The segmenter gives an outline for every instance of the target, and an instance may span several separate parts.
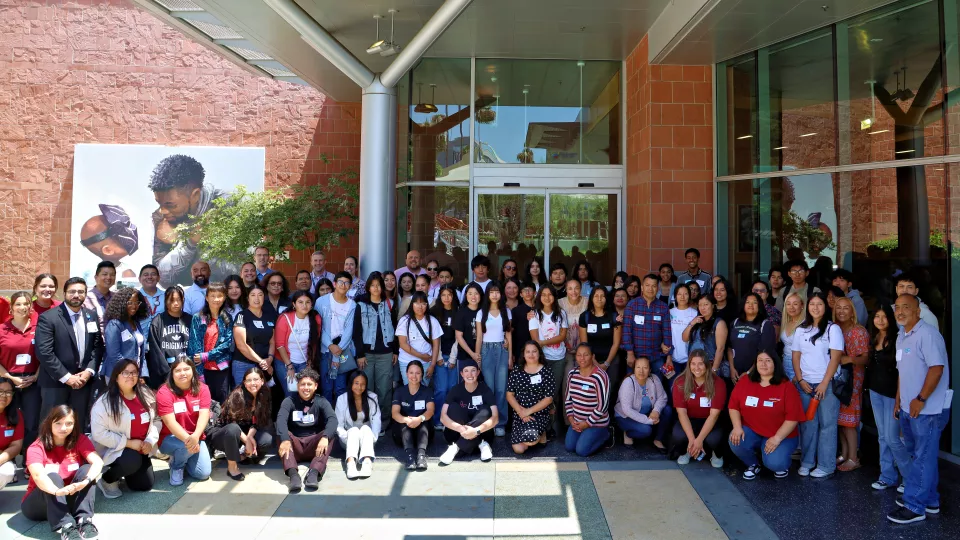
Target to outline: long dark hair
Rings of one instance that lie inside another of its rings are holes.
[[[164,311],[168,313],[170,303],[174,294],[178,295],[180,300],[182,310],[185,298],[183,288],[179,285],[174,285],[167,289],[164,294]],[[182,311],[181,315],[184,313]]]
[[[760,354],[767,354],[773,361],[774,367],[774,371],[770,381],[771,385],[779,385],[780,383],[788,380],[785,373],[782,360],[775,350],[766,348],[759,351],[748,374],[750,381],[757,383],[761,382],[761,376],[758,371],[757,366],[758,359]]]
[[[107,392],[100,399],[104,400],[104,404],[114,423],[121,423],[123,396],[118,384],[118,380],[125,367],[132,365],[138,369],[138,375],[133,390],[136,398],[146,410],[156,414],[156,399],[152,391],[145,385],[140,383],[139,372],[139,365],[133,359],[121,359],[114,367],[109,378]]]
[[[610,294],[605,287],[599,286],[591,290],[588,300],[587,310],[584,312],[588,313],[588,317],[594,312],[594,297],[599,294],[602,294],[605,300],[603,310],[603,315],[605,316],[611,313],[614,308],[612,304],[612,299]]]
[[[204,305],[200,312],[201,318],[209,324],[212,320],[212,313],[209,304],[206,300],[206,296],[208,296],[212,293],[219,293],[224,295],[225,299],[228,298],[226,291],[226,287],[223,283],[217,282],[213,282],[208,284],[205,295]],[[229,326],[232,322],[226,308],[226,299],[217,316],[220,318]]]
[[[13,406],[13,399],[11,399],[10,405],[7,406],[5,410],[5,414],[8,426],[16,426],[19,422],[19,416],[18,414],[19,408]],[[11,394],[13,394],[15,390],[15,385],[11,379],[4,377],[0,377],[0,386],[7,384],[9,385]]]
[[[881,303],[878,310],[884,313],[888,322],[888,326],[884,338],[884,342],[880,344],[883,349],[887,349],[895,346],[899,332],[899,326],[896,322],[893,307],[888,303]],[[869,326],[871,337],[871,343],[876,345],[879,331],[874,324],[874,317],[869,320]]]
[[[425,293],[421,291],[416,291],[411,295],[411,300],[404,315],[407,319],[406,326],[407,336],[410,335],[409,331],[411,323],[415,321],[416,317],[414,309],[414,305],[419,302],[421,302],[427,305],[424,318],[427,327],[426,332],[429,339],[433,340],[432,331],[432,325],[430,322],[431,316],[429,308],[429,302]]]
[[[491,281],[488,285],[481,306],[481,329],[484,334],[486,331],[486,325],[491,307],[490,294],[493,290],[500,292],[500,298],[496,303],[502,323],[504,332],[510,332],[510,320],[509,313],[506,307],[506,299],[499,284],[495,281]]]
[[[538,287],[543,285],[550,280],[545,275],[546,270],[543,262],[539,257],[535,257],[526,265],[525,272],[525,277],[524,282],[531,283]],[[540,268],[540,272],[539,279],[535,281],[530,272],[531,266],[536,262]]]
[[[239,275],[233,274],[226,277],[223,281],[226,290],[229,290],[230,284],[234,282],[238,284],[241,292],[238,303],[235,304],[228,293],[224,304],[224,309],[231,308],[236,305],[240,305],[241,309],[246,309],[248,305],[247,298],[247,290],[242,279]]]
[[[77,417],[74,410],[70,407],[66,405],[58,405],[53,408],[42,422],[39,428],[38,439],[46,452],[51,452],[56,448],[52,428],[53,424],[68,416],[73,416],[75,422],[72,432],[66,436],[63,447],[66,450],[72,450],[77,445],[82,427],[76,424]]]
[[[555,298],[552,306],[552,311],[549,318],[558,325],[561,321],[563,316],[562,314],[563,310],[559,305],[555,294],[551,287],[544,287],[536,294],[534,312],[539,321],[542,322],[544,317],[543,309],[544,305],[542,301],[542,295],[548,293]]]
[[[347,384],[348,394],[347,400],[349,413],[352,420],[356,422],[358,418],[355,397],[352,390],[354,381],[359,377],[363,377],[369,387],[369,382],[366,375],[363,371],[358,369],[351,372],[348,378]],[[367,422],[370,421],[370,398],[368,393],[362,401],[362,411]],[[374,403],[375,408],[378,405]]]
[[[368,300],[372,284],[377,283],[380,285],[381,291],[381,302],[388,298],[388,294],[383,276],[380,272],[376,271],[370,273],[365,283],[365,289]]]
[[[616,278],[619,277],[621,278],[622,286],[619,288],[625,288],[629,279],[629,275],[624,271],[619,271],[615,273],[612,283],[611,281],[611,289],[616,291],[617,287],[615,286],[616,282]]]
[[[458,311],[460,305],[456,289],[452,284],[442,284],[439,288],[434,306],[430,309],[430,313],[443,324],[448,315],[451,316]],[[451,309],[448,311],[444,309],[442,301],[442,293],[448,290],[452,295],[452,300]]]
[[[713,307],[713,313],[709,319],[704,319],[701,323],[695,324],[691,330],[691,335],[698,335],[703,341],[713,331],[716,319],[720,316],[717,307],[717,302],[711,293],[706,295],[702,296],[697,300],[698,304],[697,308],[698,316],[702,316],[699,311],[699,302],[705,299],[711,303]]]
[[[412,273],[408,272],[404,272],[397,280],[396,289],[397,294],[397,298],[402,299],[405,292],[402,287],[402,283],[403,279],[409,277],[412,282],[412,285],[410,290],[411,294],[416,292],[415,286],[416,280]]]
[[[191,380],[190,393],[195,396],[200,394],[201,383],[196,367],[192,359],[186,356],[178,356],[170,366],[170,370],[167,379],[166,384],[175,395],[182,398],[186,393],[177,386],[174,377],[174,370],[181,364],[187,364],[191,369],[192,376]]]
[[[128,287],[119,290],[112,296],[104,312],[104,322],[112,320],[118,320],[124,323],[131,322],[136,323],[148,316],[147,312],[146,301],[136,288]],[[127,312],[127,305],[130,299],[135,296],[138,298],[140,304],[132,319]]]
[[[588,283],[592,285],[597,283],[595,279],[593,270],[591,264],[586,260],[581,260],[574,265],[573,272],[573,278],[580,282],[579,271],[581,267],[585,267],[587,271],[588,276],[586,281],[580,283]]]
[[[824,303],[824,315],[821,319],[818,325],[815,326],[817,329],[817,333],[812,336],[810,342],[815,345],[818,339],[823,336],[830,323],[829,319],[826,312],[828,307],[827,299],[825,294],[821,292],[814,292],[808,297],[806,305],[806,313],[804,321],[800,325],[801,328],[809,328],[814,327],[814,321],[809,311],[810,301],[814,298],[818,298]]]
[[[266,297],[265,300],[269,299],[269,289],[268,285],[271,279],[278,277],[281,279],[282,287],[281,293],[279,295],[280,300],[281,299],[289,297],[289,284],[287,279],[283,273],[277,271],[273,271],[263,277],[260,282],[261,287],[264,289]]]
[[[307,352],[308,365],[313,365],[316,352],[320,337],[320,328],[317,322],[318,313],[315,308],[311,308],[307,315],[309,326],[309,332]],[[308,291],[298,290],[291,296],[291,303],[293,307],[294,317],[296,320],[296,304],[297,300],[305,296],[311,299],[311,304],[313,304],[313,297]],[[294,330],[291,325],[291,332]],[[294,324],[297,322],[294,319]]]
[[[751,292],[744,295],[740,310],[738,317],[739,322],[747,322],[755,325],[760,326],[767,317],[767,312],[765,308],[765,304],[759,294]],[[758,310],[757,314],[752,322],[748,321],[745,311],[745,306],[747,299],[751,298],[751,297],[755,299],[758,305]]]
[[[271,389],[267,387],[267,380],[264,374],[258,367],[254,366],[245,371],[241,382],[228,396],[223,405],[221,415],[218,420],[219,425],[226,425],[230,423],[256,422],[257,427],[269,426],[271,422]],[[256,374],[263,380],[263,384],[255,396],[245,387],[244,380],[251,374]]]

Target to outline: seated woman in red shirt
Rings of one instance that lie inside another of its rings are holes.
[[[75,426],[76,416],[70,406],[60,405],[52,409],[40,426],[38,439],[27,450],[25,462],[30,478],[26,493],[21,503],[21,511],[26,518],[35,521],[47,520],[53,532],[59,530],[62,539],[97,538],[98,532],[93,522],[95,492],[93,488],[94,480],[100,475],[103,463],[93,444],[81,431],[80,426]]]
[[[208,386],[200,381],[194,362],[190,357],[179,356],[172,364],[167,383],[162,386],[157,394],[157,413],[161,418],[163,425],[160,435],[160,451],[170,456],[170,484],[174,486],[182,485],[185,472],[195,479],[204,480],[210,476],[212,465],[209,451],[205,442],[205,430],[210,417],[211,396]]]
[[[23,413],[24,447],[28,447],[36,438],[40,420],[39,413],[41,406],[41,394],[39,386],[36,382],[40,364],[34,350],[36,318],[29,293],[21,291],[11,295],[11,319],[0,325],[0,377],[8,378],[14,386],[14,397],[12,406]]]
[[[775,472],[776,478],[787,478],[791,455],[798,446],[798,424],[806,419],[798,391],[786,378],[780,359],[774,351],[764,350],[759,353],[755,362],[747,377],[742,377],[732,392],[729,404],[729,412],[733,427],[729,438],[731,451],[748,466],[743,475],[744,480],[753,480],[760,472],[756,451],[761,448],[763,465]]]
[[[676,460],[679,465],[687,465],[691,458],[701,460],[706,451],[709,447],[713,452],[710,462],[713,467],[721,469],[724,460],[717,454],[717,448],[723,443],[723,431],[718,421],[726,400],[726,387],[722,380],[707,367],[707,353],[702,349],[695,349],[689,353],[686,369],[677,379],[673,386],[673,399],[677,420],[672,433],[672,446],[678,452],[685,452]]]
[[[0,490],[16,478],[16,470],[14,459],[21,451],[23,447],[24,431],[24,423],[23,418],[19,410],[11,404],[14,394],[14,386],[12,380],[5,378],[0,378]]]

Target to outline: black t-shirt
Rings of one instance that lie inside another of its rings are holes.
[[[896,349],[894,343],[879,351],[871,343],[869,362],[866,371],[866,378],[865,387],[889,398],[895,398],[898,384],[898,370],[896,362]]]
[[[478,411],[488,409],[492,406],[496,405],[494,394],[485,383],[479,382],[477,388],[472,392],[468,392],[463,381],[461,382],[448,391],[445,401],[448,406],[448,415],[456,421],[456,418],[471,417]],[[451,409],[458,409],[452,412]]]
[[[465,305],[460,307],[454,319],[454,330],[463,332],[463,339],[469,347],[472,352],[475,347],[476,341],[476,315],[479,310],[473,310]]]
[[[427,403],[433,402],[433,393],[425,385],[421,384],[418,391],[411,396],[408,385],[402,385],[393,390],[393,405],[400,405],[400,412],[402,416],[409,417],[417,417],[426,413]]]
[[[595,356],[597,362],[603,363],[607,360],[610,350],[613,345],[614,330],[619,324],[616,319],[617,316],[615,312],[610,312],[600,317],[589,311],[584,311],[579,318],[579,327],[585,329],[587,333],[587,342]]]
[[[738,373],[744,374],[751,369],[756,359],[758,352],[763,349],[774,350],[776,342],[775,328],[771,321],[765,320],[760,324],[736,318],[728,333],[728,342],[734,353],[734,366]]]
[[[457,312],[440,309],[431,310],[431,315],[435,317],[440,323],[443,333],[440,342],[441,347],[440,351],[442,355],[449,355],[453,345],[456,341],[455,332],[455,319]]]
[[[263,311],[261,317],[257,317],[247,309],[243,309],[236,317],[234,323],[234,327],[243,327],[246,331],[246,343],[262,358],[266,358],[269,354],[269,343],[273,337],[275,324],[275,319],[270,318],[268,313]],[[252,362],[242,354],[239,349],[235,349],[233,356],[234,360],[238,360],[248,362]]]
[[[268,297],[264,299],[264,303],[262,309],[263,315],[267,320],[276,321],[280,314],[292,309],[292,303],[289,297],[283,297],[283,296],[278,299],[278,304],[276,309]]]
[[[514,358],[517,359],[521,357],[525,342],[532,340],[527,319],[528,313],[533,310],[522,301],[511,311],[511,330],[513,346],[512,346]]]
[[[549,285],[554,293],[555,299],[558,300],[566,297],[566,287],[565,283],[558,288],[550,281]]]

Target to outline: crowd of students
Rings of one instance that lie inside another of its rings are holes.
[[[298,272],[292,293],[285,275],[270,269],[266,248],[256,248],[255,260],[221,282],[211,282],[207,262],[192,265],[193,286],[158,289],[159,269],[149,264],[140,271],[141,288],[114,289],[116,270],[109,261],[98,265],[92,289],[80,277],[66,280],[59,303],[57,276],[39,274],[32,292],[13,293],[0,334],[0,487],[16,479],[15,456],[23,454],[30,481],[21,508],[27,518],[46,521],[65,538],[96,538],[93,516],[94,483],[106,498],[122,497],[121,479],[129,490],[148,491],[154,486],[153,457],[169,460],[171,486],[209,477],[214,456],[223,455],[231,480],[244,481],[241,465],[277,450],[292,492],[318,488],[335,445],[343,448],[348,479],[372,476],[377,440],[387,433],[404,452],[407,470],[427,469],[427,453],[436,430],[449,446],[438,458],[442,464],[478,451],[482,462],[492,459],[494,438],[508,436],[512,451],[521,455],[558,437],[569,452],[588,457],[623,434],[624,445],[644,439],[682,465],[708,457],[712,466],[722,468],[724,455],[742,460],[746,481],[769,469],[777,479],[788,476],[793,454],[799,451],[798,475],[822,478],[859,468],[858,429],[866,389],[876,418],[881,452],[881,476],[872,486],[879,491],[899,485],[898,508],[887,517],[898,523],[917,521],[939,510],[936,465],[939,435],[949,418],[951,394],[945,343],[910,274],[898,276],[895,305],[879,304],[871,320],[850,271],[835,269],[827,293],[807,282],[807,263],[792,260],[739,297],[729,281],[701,270],[697,249],[686,251],[687,270],[676,275],[669,264],[642,278],[618,272],[609,287],[595,281],[588,261],[579,262],[569,280],[564,264],[553,264],[545,281],[539,260],[528,261],[525,277],[514,259],[504,261],[495,280],[490,260],[481,254],[470,261],[474,279],[459,289],[452,270],[410,251],[402,268],[358,276],[358,259],[349,257],[342,272],[330,273],[323,252],[312,254],[312,270]],[[299,476],[300,462],[308,462],[306,477]]]

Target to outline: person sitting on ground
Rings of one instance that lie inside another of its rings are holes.
[[[608,409],[609,405],[609,378],[605,371],[600,368],[594,360],[592,351],[587,343],[580,343],[576,349],[575,357],[577,367],[568,373],[564,411],[570,426],[566,433],[565,447],[568,452],[575,452],[578,456],[585,457],[592,455],[606,442],[609,436],[608,428],[610,421]]]
[[[161,418],[163,425],[160,435],[160,452],[170,456],[170,484],[175,487],[183,484],[185,472],[197,480],[206,480],[210,475],[212,466],[209,452],[205,440],[205,430],[210,417],[211,396],[209,387],[200,381],[195,365],[191,359],[182,356],[177,358],[171,366],[168,380],[157,393],[157,413]]]
[[[271,391],[265,384],[263,371],[256,367],[251,367],[244,373],[242,381],[230,394],[223,405],[222,410],[210,433],[210,443],[213,449],[223,451],[227,459],[227,474],[233,481],[244,481],[245,475],[239,471],[238,461],[262,457],[273,444],[270,395]]]
[[[731,451],[747,466],[743,474],[744,480],[754,480],[761,470],[755,451],[762,449],[762,464],[774,472],[776,478],[787,478],[792,454],[799,444],[799,433],[797,426],[806,419],[798,391],[785,376],[781,361],[774,351],[764,349],[759,353],[751,370],[740,378],[731,396],[728,407],[733,427],[729,437]]]
[[[671,445],[674,450],[685,452],[676,460],[679,465],[687,465],[691,458],[700,459],[706,454],[706,447],[713,451],[710,462],[713,467],[722,468],[723,460],[716,451],[723,442],[724,433],[718,421],[726,400],[726,386],[721,378],[707,367],[710,360],[704,349],[695,349],[689,353],[686,369],[673,384],[673,401],[677,419],[672,431]]]
[[[346,450],[347,479],[353,479],[359,477],[366,478],[371,476],[373,461],[375,457],[374,446],[379,436],[381,425],[381,414],[376,394],[367,391],[367,377],[362,370],[355,370],[350,373],[347,386],[348,391],[338,396],[335,410],[338,424],[337,431],[341,444]]]
[[[334,410],[329,403],[318,391],[320,387],[320,375],[313,368],[306,368],[297,375],[298,383],[297,392],[285,398],[280,407],[276,424],[277,437],[280,441],[278,454],[282,461],[284,470],[289,479],[289,492],[294,493],[299,492],[302,484],[309,490],[315,490],[326,471],[327,462],[334,445],[337,428],[337,419]],[[310,460],[310,465],[306,476],[301,485],[297,462]]]
[[[632,445],[635,439],[644,439],[655,434],[653,444],[664,455],[667,451],[663,441],[671,428],[673,411],[668,405],[668,397],[658,377],[651,377],[650,359],[645,356],[638,356],[634,364],[633,376],[624,380],[619,390],[617,402],[614,408],[616,422],[624,432],[624,445]]]
[[[498,421],[498,412],[494,395],[487,385],[479,381],[480,371],[476,361],[471,358],[458,359],[461,378],[461,382],[452,388],[447,394],[445,403],[441,411],[441,422],[444,426],[444,438],[450,446],[440,457],[440,464],[450,465],[460,451],[468,455],[479,448],[481,461],[489,461],[493,455],[490,444],[495,436],[493,431]]]
[[[14,383],[9,379],[3,376],[0,380],[0,490],[16,478],[16,466],[14,460],[22,451],[25,431],[25,426],[22,414],[18,407],[11,406],[14,394]]]
[[[393,438],[395,442],[403,447],[406,454],[405,466],[407,470],[427,470],[426,452],[433,434],[429,420],[433,417],[435,410],[432,391],[422,383],[424,373],[423,364],[418,360],[413,360],[407,365],[406,372],[408,384],[399,386],[393,393],[391,417],[394,421]]]
[[[76,425],[76,415],[68,405],[56,405],[41,423],[38,438],[27,450],[24,464],[31,477],[21,504],[21,510],[25,518],[34,521],[48,521],[52,531],[59,531],[62,540],[96,539],[99,533],[93,522],[95,493],[94,482],[101,472],[103,463],[93,444],[81,431],[80,426]]]
[[[153,392],[141,381],[139,368],[134,360],[123,359],[116,363],[108,379],[106,392],[94,403],[91,412],[91,438],[104,463],[104,473],[96,484],[107,499],[114,499],[122,496],[118,481],[125,479],[127,487],[133,491],[150,491],[153,487],[155,480],[151,457],[159,440],[159,419],[156,412],[156,399]]]
[[[556,382],[550,369],[545,367],[545,359],[543,351],[537,341],[529,340],[522,347],[522,367],[511,372],[507,383],[506,400],[512,411],[512,429],[510,442],[515,453],[520,454],[539,444],[546,444],[547,440],[546,432],[550,426],[551,418],[550,410],[555,392]]]

